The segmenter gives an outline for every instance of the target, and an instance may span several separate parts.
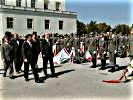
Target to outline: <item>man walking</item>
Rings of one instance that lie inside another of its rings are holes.
[[[50,39],[49,34],[50,33],[44,33],[42,42],[41,47],[42,56],[43,60],[43,69],[44,73],[46,76],[47,78],[48,76],[47,71],[47,67],[48,61],[49,59],[51,72],[52,73],[52,77],[56,77],[55,74],[55,70],[53,62],[53,58],[52,45],[52,39]]]
[[[39,77],[39,76],[36,69],[35,68],[35,59],[34,58],[35,54],[34,50],[35,52],[34,47],[34,46],[32,42],[32,35],[31,34],[27,34],[26,39],[27,40],[23,43],[22,48],[22,54],[24,62],[24,75],[25,81],[29,81],[28,77],[29,67],[30,64],[35,78],[35,82],[39,83],[40,82]]]
[[[13,33],[13,38],[10,43],[12,45],[13,49],[13,60],[14,64],[17,74],[21,72],[22,71],[21,67],[23,63],[22,53],[21,52],[23,40],[21,39],[19,39],[19,37],[17,33]]]

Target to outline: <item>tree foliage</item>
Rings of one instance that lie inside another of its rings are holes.
[[[97,32],[98,28],[97,27],[96,21],[92,21],[88,24],[87,25],[87,33],[93,32]]]
[[[108,25],[104,22],[102,23],[97,24],[98,31],[101,32],[106,32],[110,31],[111,28],[110,25]]]
[[[79,35],[86,34],[87,33],[86,26],[84,23],[77,20],[77,35],[78,35],[81,36]]]
[[[111,26],[106,23],[107,22],[98,23],[95,21],[90,21],[89,25],[88,23],[87,25],[82,22],[81,22],[77,20],[77,35],[90,34],[92,31],[95,35],[95,33],[99,33],[98,34],[102,32],[108,32],[112,30],[113,34],[114,32],[118,34],[120,33],[124,35],[124,34],[128,34],[130,31],[130,27],[128,25],[124,24],[120,24],[116,26],[114,26],[116,27],[112,29]],[[133,28],[133,25],[132,26]]]
[[[129,34],[130,30],[129,26],[124,24],[120,24],[116,26],[115,29],[115,31],[118,35],[120,33],[124,35],[125,34]]]

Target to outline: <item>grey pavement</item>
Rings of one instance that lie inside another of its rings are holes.
[[[71,64],[67,63],[59,65],[56,68],[56,73],[59,75],[58,78],[49,78],[44,81],[44,83],[35,83],[33,78],[34,78],[32,74],[29,75],[29,76],[31,80],[28,82],[25,81],[22,72],[19,76],[21,77],[18,77],[13,80],[9,79],[8,77],[4,78],[2,76],[2,70],[0,70],[0,98],[3,100],[12,100],[10,99],[17,100],[24,100],[28,99],[35,100],[41,100],[39,99],[46,100],[53,100],[57,99],[58,100],[60,99],[71,100],[83,99],[90,100],[131,100],[132,96],[132,88],[133,83],[132,81],[128,82],[124,82],[124,78],[121,83],[105,83],[101,81],[104,80],[117,79],[122,75],[123,71],[124,70],[120,70],[113,73],[107,71],[110,69],[103,70],[99,70],[99,67],[95,68],[90,68],[91,64],[91,62],[87,62],[89,63],[77,64]],[[127,65],[129,62],[129,58],[125,58],[121,59],[122,58],[117,58],[117,63],[121,66]],[[39,68],[42,68],[42,60],[40,56],[38,62]],[[44,77],[44,76],[43,72],[40,72],[39,75],[40,77]],[[2,69],[2,64],[1,64],[0,69]],[[50,74],[50,70],[48,69],[49,74]],[[97,62],[100,63],[100,61]],[[1,63],[1,59],[0,62]]]

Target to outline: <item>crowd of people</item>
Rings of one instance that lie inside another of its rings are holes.
[[[25,81],[29,81],[28,75],[29,69],[29,64],[31,67],[35,78],[35,82],[40,82],[40,78],[39,78],[37,62],[38,62],[38,57],[41,51],[43,63],[43,71],[46,77],[50,76],[47,73],[47,68],[48,60],[50,63],[51,75],[52,77],[56,77],[55,70],[53,62],[53,57],[59,53],[64,47],[71,56],[71,62],[75,63],[82,62],[84,59],[86,51],[88,50],[92,58],[91,60],[92,62],[92,66],[90,67],[96,67],[97,63],[97,58],[101,58],[101,69],[105,69],[106,65],[107,55],[109,55],[110,66],[111,65],[113,65],[112,70],[115,70],[116,62],[116,58],[119,48],[125,47],[129,47],[125,49],[124,48],[122,52],[124,52],[125,56],[129,55],[132,59],[133,55],[133,49],[132,51],[133,45],[133,38],[132,33],[129,35],[115,34],[111,32],[98,34],[86,34],[79,36],[75,34],[68,34],[56,36],[53,35],[48,33],[44,33],[41,38],[39,35],[38,37],[36,31],[31,34],[27,34],[24,39],[20,38],[22,37],[18,35],[19,34],[15,32],[10,36],[5,35],[2,40],[1,50],[1,54],[4,65],[4,72],[3,77],[6,77],[7,71],[9,68],[9,78],[14,79],[14,70],[19,74],[23,71],[22,69],[22,65],[24,62],[24,75]],[[13,69],[14,65],[15,69]]]
[[[41,81],[39,77],[37,64],[38,58],[39,53],[40,55],[40,51],[42,52],[43,66],[43,70],[46,77],[48,76],[47,71],[47,64],[49,59],[52,77],[56,77],[55,75],[55,71],[53,61],[52,45],[52,41],[49,37],[49,35],[48,33],[44,33],[41,42],[40,41],[37,37],[37,35],[34,31],[33,34],[27,34],[25,38],[26,39],[20,39],[17,33],[14,33],[10,36],[4,36],[2,40],[1,52],[1,56],[4,64],[4,72],[3,77],[6,77],[7,71],[9,68],[9,77],[10,79],[14,79],[14,75],[13,74],[15,69],[18,74],[22,72],[22,65],[24,62],[24,75],[25,81],[29,81],[28,75],[29,69],[29,64],[31,67],[35,78],[35,82],[39,83]],[[13,70],[13,65],[16,68],[14,69]]]

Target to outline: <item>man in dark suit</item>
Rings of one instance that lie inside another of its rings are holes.
[[[31,34],[27,34],[26,39],[27,40],[23,43],[22,48],[22,54],[24,62],[24,75],[25,81],[26,81],[30,80],[28,79],[29,65],[30,64],[33,71],[34,76],[35,78],[35,82],[37,82],[38,84],[39,80],[39,76],[36,69],[35,68],[35,59],[34,58],[35,54],[34,50],[35,52],[34,45],[32,43],[32,35]]]
[[[52,45],[53,47],[52,43],[52,39],[50,39],[49,34],[50,33],[44,33],[43,40],[42,39],[41,49],[43,61],[43,69],[44,73],[46,76],[47,77],[48,76],[47,71],[47,67],[48,61],[49,59],[51,72],[52,73],[52,77],[55,77],[55,70],[53,62],[53,58]]]
[[[37,61],[38,63],[38,58],[40,51],[40,41],[37,37],[37,32],[33,32],[32,35],[32,42],[35,48],[34,52],[35,50],[35,54],[34,56],[35,58],[34,57],[35,61],[35,68],[38,68]]]
[[[19,37],[17,33],[13,33],[13,37],[15,37],[11,40],[10,44],[12,45],[13,49],[13,60],[15,68],[17,73],[20,73],[22,70],[21,69],[23,62],[22,53],[21,52],[23,40],[21,39],[19,39]]]

